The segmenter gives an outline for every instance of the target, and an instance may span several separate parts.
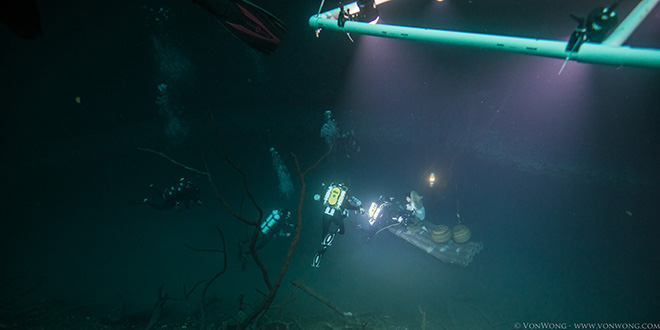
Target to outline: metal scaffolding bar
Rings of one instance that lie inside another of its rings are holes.
[[[636,48],[614,44],[622,37],[612,40],[613,45],[609,44],[584,43],[578,52],[571,53],[565,50],[567,41],[527,38],[508,36],[473,33],[382,24],[371,24],[353,21],[346,21],[343,26],[339,26],[337,18],[339,7],[332,10],[310,17],[309,23],[312,28],[350,33],[355,33],[382,37],[421,41],[511,52],[564,59],[568,59],[580,62],[611,65],[616,66],[633,66],[660,69],[660,50],[653,48]],[[660,0],[643,0],[648,1],[644,8]],[[636,15],[637,25],[641,21],[640,16]],[[625,30],[634,30],[631,25]]]
[[[654,8],[660,0],[642,0],[633,10],[602,43],[603,45],[612,46],[621,46]]]

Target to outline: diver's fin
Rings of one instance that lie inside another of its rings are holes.
[[[332,245],[333,242],[336,235],[335,233],[328,233],[323,239],[321,243],[324,249]]]
[[[195,2],[215,16],[218,21],[234,35],[254,49],[269,55],[273,53],[279,45],[286,33],[286,27],[283,22],[273,15],[256,5],[244,0],[229,0],[229,2],[208,0],[196,0]]]
[[[325,248],[321,250],[315,253],[315,254],[312,261],[312,267],[319,268],[323,255],[326,252],[327,248],[326,250]]]

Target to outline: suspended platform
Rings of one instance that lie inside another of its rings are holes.
[[[470,241],[463,243],[456,243],[451,240],[446,243],[438,243],[432,240],[431,235],[427,230],[417,233],[409,232],[404,226],[396,226],[388,228],[390,232],[424,251],[430,255],[446,263],[460,265],[466,268],[473,260],[474,256],[483,250],[483,243]]]

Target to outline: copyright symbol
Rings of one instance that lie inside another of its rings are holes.
[[[521,324],[517,322],[515,323],[514,324],[514,329],[519,329],[521,328]]]

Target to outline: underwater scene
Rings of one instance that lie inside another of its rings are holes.
[[[354,330],[660,329],[660,249],[660,72],[656,66],[583,63],[578,57],[596,46],[643,1],[541,1],[423,0],[359,1],[360,11],[342,9],[338,1],[262,0],[98,0],[9,0],[0,9],[0,90],[3,191],[0,220],[0,329],[86,329],[185,329]],[[310,16],[335,8],[337,23],[350,27],[368,22],[474,33],[566,42],[567,59],[449,44],[406,40],[312,28]],[[660,43],[660,9],[653,4],[620,49],[648,49],[653,63]]]

